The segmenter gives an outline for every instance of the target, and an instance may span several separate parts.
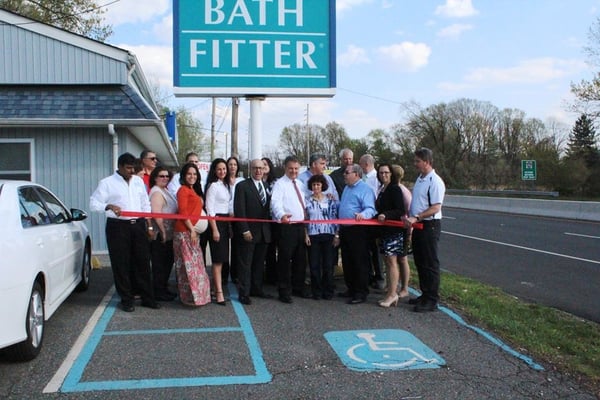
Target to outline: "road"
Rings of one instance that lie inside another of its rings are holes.
[[[440,244],[440,256],[443,269],[501,288],[507,292],[529,302],[533,302],[557,308],[589,320],[600,322],[600,231],[600,223],[515,215],[450,208],[444,208],[442,229],[443,235]]]

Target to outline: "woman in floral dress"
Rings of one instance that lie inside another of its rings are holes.
[[[198,219],[193,216],[200,216],[203,207],[202,194],[199,171],[194,163],[188,163],[182,169],[180,175],[181,186],[177,193],[178,213],[189,218],[183,219],[178,219],[175,224],[174,233],[174,243],[175,266],[179,296],[182,303],[186,305],[195,306],[204,305],[211,302],[210,291],[210,282],[203,259],[203,255],[199,241],[199,234],[193,229]]]

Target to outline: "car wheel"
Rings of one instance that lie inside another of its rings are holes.
[[[91,268],[91,247],[87,243],[83,254],[83,258],[81,272],[81,280],[75,290],[78,292],[86,291],[89,287]]]
[[[28,361],[34,359],[39,353],[43,343],[45,323],[44,298],[42,287],[39,282],[35,282],[31,294],[27,313],[25,321],[27,335],[27,339],[6,349],[6,356],[10,359],[16,361]]]

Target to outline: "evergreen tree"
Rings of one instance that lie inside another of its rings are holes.
[[[583,160],[588,168],[591,168],[600,162],[600,153],[596,144],[596,134],[593,122],[586,114],[582,114],[576,122],[569,136],[569,140],[567,150],[567,158],[572,160],[579,159]]]

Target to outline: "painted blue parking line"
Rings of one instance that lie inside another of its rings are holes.
[[[85,345],[69,371],[59,391],[66,392],[75,392],[109,390],[124,390],[158,388],[221,385],[269,383],[273,379],[267,369],[260,346],[251,325],[250,320],[242,305],[236,301],[230,302],[239,322],[239,327],[225,327],[178,329],[167,329],[126,331],[108,331],[107,327],[115,312],[118,302],[117,295],[114,295],[102,315]],[[188,333],[201,333],[226,332],[240,332],[243,336],[249,351],[255,374],[251,375],[241,375],[198,377],[118,380],[85,382],[81,380],[85,370],[103,337],[121,335],[142,335]],[[237,292],[235,286],[229,285],[230,293],[235,296]]]
[[[517,358],[523,361],[533,369],[540,371],[545,369],[542,366],[534,362],[530,357],[518,352],[503,342],[481,328],[466,323],[463,318],[453,311],[446,307],[438,306],[438,309],[449,316],[457,322],[467,328],[472,330],[494,344],[504,351]],[[414,295],[418,296],[421,293],[412,288],[409,288],[409,292]]]

